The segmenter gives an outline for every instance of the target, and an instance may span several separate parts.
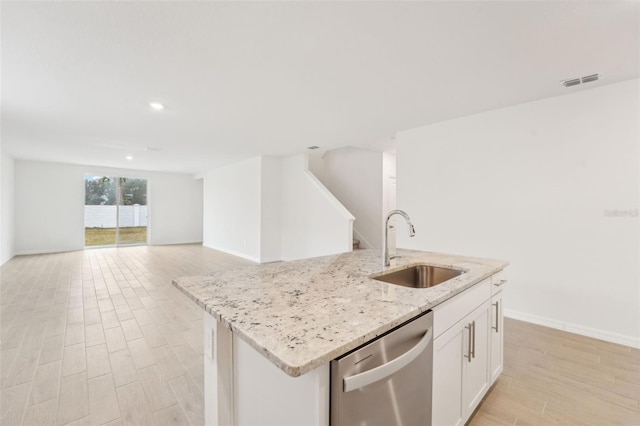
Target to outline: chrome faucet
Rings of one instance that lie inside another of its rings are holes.
[[[415,229],[407,213],[401,210],[392,210],[387,214],[385,222],[384,236],[383,247],[383,266],[390,266],[390,260],[398,256],[389,257],[388,242],[388,231],[389,227],[388,223],[391,217],[396,214],[401,215],[405,220],[408,226],[409,232],[409,237],[415,237]]]

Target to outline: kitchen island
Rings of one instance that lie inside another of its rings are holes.
[[[267,417],[276,411],[291,420],[289,424],[328,424],[328,400],[329,362],[422,313],[437,306],[498,274],[508,264],[502,261],[398,249],[399,258],[394,259],[389,267],[383,268],[379,250],[359,250],[354,252],[303,260],[258,265],[199,276],[178,278],[173,284],[205,310],[205,403],[207,424],[242,424],[247,408],[264,424],[282,424],[282,418],[271,421]],[[389,284],[370,278],[383,272],[406,268],[417,264],[426,264],[460,270],[464,273],[434,287],[416,289]],[[316,400],[303,410],[309,416],[304,419],[289,411],[304,406],[302,400],[313,395]],[[264,369],[270,388],[257,376]],[[290,393],[281,388],[293,383]],[[245,368],[256,370],[245,376]],[[434,325],[437,335],[438,319],[436,315]],[[255,405],[263,405],[264,411]]]

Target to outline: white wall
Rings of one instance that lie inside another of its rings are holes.
[[[378,248],[382,247],[383,184],[383,153],[379,151],[348,147],[326,152],[323,157],[321,166],[315,165],[311,169],[328,189],[351,213],[356,218],[353,225],[354,231],[354,237],[360,239],[362,248]],[[317,170],[321,167],[321,171]]]
[[[14,189],[15,181],[15,159],[0,149],[0,265],[11,259],[15,253],[15,212],[14,208],[15,202],[15,193]]]
[[[634,346],[640,346],[639,217],[606,217],[605,209],[639,209],[639,84],[638,79],[453,120],[402,132],[397,135],[398,187],[398,206],[405,209],[414,221],[417,233],[414,239],[398,234],[399,246],[419,249],[505,259],[511,262],[509,269],[510,283],[505,291],[507,315]]]
[[[148,199],[148,220],[150,228],[150,244],[155,245],[203,242],[203,179],[195,179],[191,174],[165,173],[142,174],[138,173],[136,177],[147,178],[149,194]]]
[[[309,169],[354,216],[355,220],[353,226],[354,238],[359,239],[361,248],[382,248],[384,220],[388,212],[396,208],[396,158],[394,153],[376,151],[352,147],[347,147],[309,156]],[[389,240],[393,243],[394,235],[393,229],[389,235]],[[398,220],[395,216],[391,221],[392,225]]]
[[[282,260],[288,260],[299,259],[345,252],[352,250],[352,231],[353,217],[349,212],[322,184],[309,170],[306,155],[297,155],[282,159],[281,225],[282,241]]]
[[[396,208],[396,157],[395,153],[383,152],[383,213],[386,215],[390,211]]]
[[[212,170],[204,174],[204,205],[203,244],[208,247],[223,251],[255,261],[260,263],[261,255],[261,175],[262,162],[260,156],[251,159]]]
[[[134,177],[147,179],[148,186],[149,222],[149,243],[153,245],[198,242],[202,240],[202,183],[185,174],[152,172],[32,161],[16,160],[15,165],[16,254],[24,254],[80,250],[84,248],[84,173],[93,173],[102,175]]]
[[[261,182],[261,262],[268,262],[282,259],[281,218],[282,194],[281,171],[281,159],[274,157],[262,157]]]
[[[308,170],[305,154],[286,158],[258,157],[212,170],[204,174],[204,242],[206,246],[259,262],[297,259],[351,251],[351,225],[353,218],[335,198]]]
[[[391,153],[385,152],[383,155],[383,173],[382,182],[383,188],[382,203],[383,207],[382,218],[382,231],[384,234],[384,222],[388,213],[397,208],[396,185],[396,155]],[[404,219],[397,215],[390,217],[388,234],[387,238],[390,255],[395,255],[396,241],[396,232],[399,227],[403,227],[402,232],[407,232],[406,225]]]

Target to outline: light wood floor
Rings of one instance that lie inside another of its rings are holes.
[[[0,303],[0,425],[166,425],[203,425],[203,377],[202,310],[170,284],[175,277],[246,265],[250,262],[196,245],[91,250],[69,253],[16,257],[1,268]],[[640,351],[527,323],[505,319],[505,371],[470,421],[470,425],[640,425]]]
[[[203,425],[203,311],[170,284],[172,279],[181,276],[246,265],[250,262],[195,245],[182,246],[113,248],[67,253],[17,257],[2,266],[0,293],[0,371],[1,375],[0,424],[7,426],[20,425]]]
[[[505,318],[505,369],[469,423],[474,426],[487,425],[640,425],[640,350],[516,320]]]

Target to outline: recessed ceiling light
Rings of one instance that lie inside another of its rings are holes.
[[[128,155],[124,158],[127,160],[133,160],[133,156],[129,155]]]
[[[164,105],[158,102],[150,102],[149,105],[151,108],[157,111],[163,110],[164,109]]]

